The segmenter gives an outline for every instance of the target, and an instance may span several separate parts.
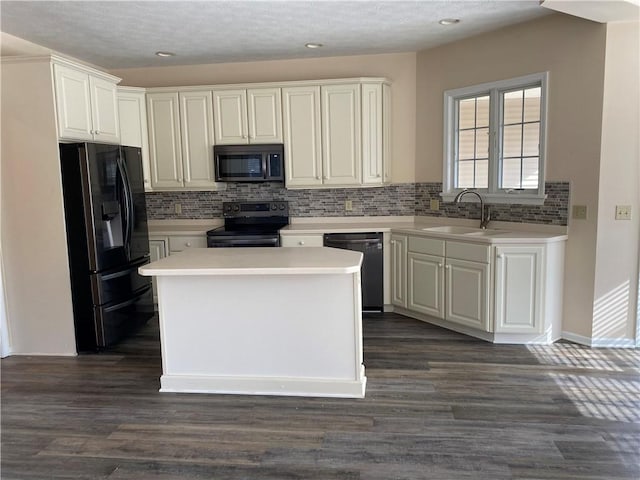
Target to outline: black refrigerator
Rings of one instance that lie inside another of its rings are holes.
[[[59,144],[61,165],[76,344],[78,352],[102,350],[117,343],[153,316],[154,312],[151,278],[138,275],[138,267],[149,263],[149,247],[141,152],[139,148],[95,143]]]

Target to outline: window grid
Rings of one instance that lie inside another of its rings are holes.
[[[490,125],[478,127],[478,99],[489,96],[485,93],[474,97],[466,98],[461,98],[456,101],[456,149],[456,166],[455,171],[456,185],[460,185],[461,181],[460,176],[460,164],[472,163],[472,180],[471,185],[465,185],[466,188],[478,188],[478,160],[489,160],[488,151],[486,156],[478,157],[478,130],[488,130]],[[461,102],[469,100],[473,100],[474,110],[473,126],[464,128],[460,126],[460,114]],[[470,132],[473,131],[473,157],[462,159],[460,153],[460,144],[461,132]],[[486,179],[483,183],[487,183]]]

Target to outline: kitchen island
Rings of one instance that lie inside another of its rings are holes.
[[[141,275],[157,277],[163,371],[160,392],[176,392],[339,397],[364,397],[366,383],[362,355],[362,324],[360,279],[361,253],[329,248],[194,248],[162,259],[140,268]]]

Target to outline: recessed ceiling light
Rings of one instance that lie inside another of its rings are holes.
[[[439,20],[439,22],[438,23],[442,25],[452,25],[460,23],[461,20],[456,18],[446,18]]]
[[[323,44],[319,43],[306,43],[305,46],[306,48],[315,49],[323,47]]]
[[[158,51],[154,54],[157,56],[162,57],[170,57],[175,56],[175,53],[164,51]]]

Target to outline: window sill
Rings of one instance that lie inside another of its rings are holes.
[[[515,193],[511,194],[485,194],[481,192],[478,192],[482,197],[486,205],[495,204],[507,204],[530,205],[543,205],[546,198],[546,195],[541,196],[529,194],[519,194]],[[453,202],[458,192],[451,193],[441,192],[440,195],[443,202]],[[465,202],[478,203],[478,199],[473,195],[466,195],[460,202],[467,203]]]

